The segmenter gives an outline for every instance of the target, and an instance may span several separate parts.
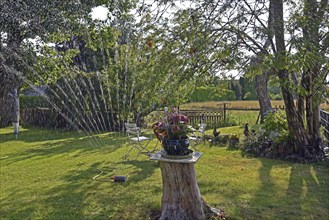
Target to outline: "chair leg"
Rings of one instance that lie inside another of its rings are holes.
[[[190,146],[196,151],[199,151],[196,146],[200,144],[200,140],[201,139],[197,138],[196,139],[192,141]]]
[[[157,140],[156,144],[152,151],[151,150],[152,153],[156,152],[159,141],[160,140]]]
[[[142,142],[138,142],[138,143],[140,147],[140,149],[138,155],[140,154],[144,154],[149,155],[151,153],[147,148],[147,147],[151,140],[148,140],[145,145],[142,145]]]

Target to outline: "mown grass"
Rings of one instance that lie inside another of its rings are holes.
[[[0,191],[0,219],[147,219],[152,211],[160,209],[161,193],[161,175],[158,164],[142,154],[137,158],[133,153],[128,161],[123,159],[129,148],[125,137],[119,133],[108,133],[92,136],[83,136],[74,132],[64,132],[34,128],[22,129],[19,137],[16,141],[11,129],[0,129]],[[224,210],[228,219],[326,219],[329,215],[329,164],[325,162],[314,164],[301,164],[258,158],[244,158],[239,150],[229,150],[224,146],[212,145],[204,143],[198,147],[204,154],[196,165],[197,179],[202,196],[210,205]],[[112,175],[128,175],[128,181],[124,183],[115,183],[110,180]],[[227,128],[221,128],[222,133],[242,133],[242,126]]]

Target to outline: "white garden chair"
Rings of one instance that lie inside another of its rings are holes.
[[[189,138],[190,142],[190,146],[196,150],[197,151],[199,150],[195,147],[200,144],[202,140],[206,140],[204,139],[205,133],[206,125],[205,123],[201,123],[198,128],[198,129],[195,130]]]
[[[154,152],[157,146],[157,144],[152,151],[148,150],[147,148],[149,144],[154,138],[149,137],[141,135],[141,129],[134,123],[125,123],[125,130],[127,134],[131,147],[128,152],[128,155],[132,150],[136,149],[138,151],[137,158],[140,154],[144,154],[149,155],[153,152]]]

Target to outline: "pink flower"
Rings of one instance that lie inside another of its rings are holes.
[[[155,122],[152,126],[153,130],[158,139],[161,141],[165,139],[179,140],[182,139],[187,138],[188,133],[192,133],[192,129],[189,128],[187,124],[189,123],[189,119],[187,116],[180,114],[177,108],[172,108],[172,112],[166,111],[167,109],[166,107],[165,112],[165,116],[164,116],[162,121]]]
[[[185,123],[189,123],[189,118],[188,117],[184,115],[180,115],[180,119],[179,120]]]

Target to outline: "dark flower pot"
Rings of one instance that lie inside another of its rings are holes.
[[[164,149],[167,153],[169,155],[186,155],[190,154],[190,151],[188,150],[189,144],[189,139],[175,140],[170,140],[165,139],[162,143]]]

